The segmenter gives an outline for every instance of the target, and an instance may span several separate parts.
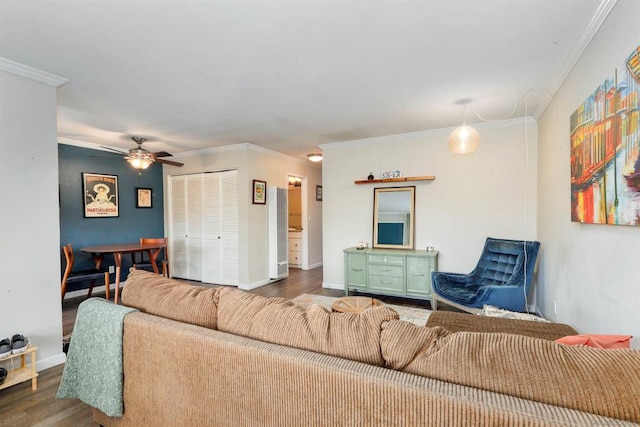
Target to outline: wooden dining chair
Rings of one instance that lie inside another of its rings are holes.
[[[169,278],[168,253],[167,238],[140,238],[140,244],[164,244],[163,248],[158,248],[153,250],[153,255],[156,259],[156,264],[162,266],[162,275]],[[150,260],[145,259],[145,253],[142,251],[140,260],[138,261],[135,253],[132,253],[132,263],[134,268],[139,269],[149,269],[153,272],[153,268]],[[161,260],[161,252],[163,252],[163,256]]]
[[[96,279],[103,277],[105,282],[105,292],[107,301],[110,297],[110,292],[109,273],[107,268],[95,268],[77,271],[73,271],[74,257],[72,245],[69,243],[62,247],[66,261],[66,265],[61,284],[61,299],[65,299],[64,298],[68,284],[83,281],[90,280],[90,286],[88,292],[87,298],[91,297],[94,285],[95,285]]]

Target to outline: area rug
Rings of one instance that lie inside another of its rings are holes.
[[[415,307],[409,307],[385,303],[385,306],[394,309],[400,315],[400,319],[406,321],[416,324],[420,326],[424,326],[431,312],[431,310]],[[317,304],[331,310],[331,304],[338,298],[311,294],[303,294],[291,300],[298,305],[306,307],[315,304]]]

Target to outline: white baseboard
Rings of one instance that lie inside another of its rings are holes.
[[[261,280],[259,281],[247,284],[239,284],[237,287],[242,290],[251,290],[266,285],[275,281],[276,280]],[[280,280],[282,279],[277,279]]]
[[[319,263],[312,264],[308,266],[309,267],[303,270],[311,270],[322,266],[323,264],[323,262],[317,262]]]
[[[337,284],[325,282],[323,282],[322,285],[323,288],[331,289],[344,290],[344,284]]]
[[[37,359],[36,363],[37,365],[37,371],[39,372],[46,369],[66,363],[66,354],[63,352],[55,355],[51,357],[44,359]]]

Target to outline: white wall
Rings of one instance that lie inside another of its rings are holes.
[[[546,317],[574,326],[582,333],[627,334],[636,336],[631,345],[640,349],[640,227],[582,224],[572,223],[570,219],[570,150],[569,117],[606,77],[612,76],[616,67],[624,63],[624,59],[640,44],[640,1],[620,1],[615,6],[539,121],[539,199],[538,220],[539,238],[544,242],[538,280],[540,284],[539,306]],[[554,300],[557,305],[557,313],[553,311]]]
[[[33,344],[38,346],[38,371],[65,361],[62,351],[62,315],[60,297],[60,269],[57,130],[56,117],[56,88],[0,70],[0,296],[0,339],[18,333],[29,336]]]
[[[404,176],[436,175],[435,181],[408,183],[416,186],[415,223],[415,247],[420,250],[433,245],[439,252],[439,271],[470,272],[478,261],[486,237],[518,239],[536,239],[537,131],[535,122],[529,118],[526,125],[528,146],[525,151],[525,121],[521,119],[478,127],[481,137],[480,146],[476,152],[465,155],[455,155],[448,151],[447,139],[451,129],[432,132],[423,132],[342,143],[323,145],[324,218],[324,286],[341,288],[344,284],[343,249],[354,245],[360,241],[372,242],[373,188],[397,186],[402,184],[389,184],[355,185],[353,181],[365,179],[370,171],[378,178],[382,170],[401,169]]]
[[[240,289],[250,289],[269,282],[268,256],[268,209],[266,205],[252,205],[252,183],[254,179],[266,181],[268,186],[287,187],[289,174],[307,178],[306,182],[309,188],[307,200],[308,212],[308,241],[309,266],[313,268],[322,264],[322,204],[315,201],[315,186],[321,184],[321,168],[304,161],[287,156],[250,144],[240,144],[232,146],[200,151],[174,157],[185,165],[179,168],[168,166],[163,167],[165,192],[168,187],[168,176],[182,174],[231,169],[238,169],[239,188],[240,244]],[[165,203],[165,218],[168,218],[168,203]],[[169,201],[169,195],[165,193],[165,200]],[[165,232],[168,236],[168,229],[165,223]]]

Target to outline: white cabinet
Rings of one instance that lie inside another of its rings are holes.
[[[300,268],[302,264],[302,231],[290,231],[288,236],[289,250],[289,267]]]
[[[237,285],[239,281],[239,229],[238,206],[238,187],[237,170],[222,172],[172,176],[169,182],[169,237],[170,269],[172,276],[186,279],[218,284]]]

